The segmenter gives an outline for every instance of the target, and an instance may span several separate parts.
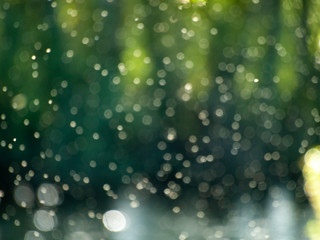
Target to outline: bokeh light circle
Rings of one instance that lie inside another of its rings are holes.
[[[52,211],[42,210],[38,210],[34,215],[34,223],[35,227],[41,231],[46,232],[53,230],[57,223],[57,219],[54,212]]]
[[[40,185],[37,192],[37,196],[40,203],[46,206],[55,206],[59,204],[60,203],[59,196],[59,192],[56,186],[52,184],[46,183],[44,183]]]
[[[119,232],[125,230],[125,229],[127,226],[127,221],[125,215],[121,212],[117,210],[111,210],[106,212],[105,212],[103,216],[103,223],[106,228],[110,231],[115,232]]]
[[[16,187],[15,186],[14,193],[14,199],[15,201],[19,206],[27,208],[28,207],[32,207],[32,206],[34,202],[34,193],[31,187],[25,184],[23,184]]]

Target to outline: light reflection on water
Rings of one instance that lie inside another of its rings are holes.
[[[155,239],[177,239],[181,240],[190,239],[196,239],[217,240],[221,239],[230,240],[235,239],[242,240],[260,240],[271,239],[294,240],[304,239],[303,234],[305,224],[310,214],[299,210],[299,208],[295,203],[293,197],[289,195],[285,189],[276,186],[270,189],[266,206],[265,211],[259,211],[261,206],[246,204],[247,205],[239,204],[233,210],[234,213],[224,220],[213,217],[208,217],[204,220],[197,217],[187,210],[177,214],[170,213],[159,208],[155,208],[149,205],[143,208],[133,209],[128,214],[132,224],[123,232],[114,234],[114,239],[146,239],[150,238]],[[118,221],[116,216],[113,221]],[[112,220],[111,214],[109,221]]]
[[[293,203],[293,199],[284,191],[281,188],[275,187],[270,189],[271,194],[270,195],[267,211],[268,213],[268,225],[271,239],[279,238],[285,240],[295,239],[298,234],[297,229],[297,215],[295,207]]]
[[[64,234],[67,240],[119,239],[133,240],[140,239],[177,239],[181,240],[192,239],[199,239],[214,240],[223,239],[256,240],[271,239],[294,240],[305,239],[303,233],[304,227],[310,216],[309,209],[305,210],[298,206],[290,192],[285,188],[278,186],[270,186],[265,204],[243,203],[240,199],[222,219],[216,216],[214,212],[207,211],[194,213],[194,209],[180,208],[177,212],[174,207],[170,212],[167,207],[158,202],[157,206],[153,206],[151,201],[140,201],[141,206],[134,208],[129,203],[123,203],[116,208],[102,213],[92,211],[75,214],[68,216],[62,214],[57,216],[54,205],[59,203],[59,192],[53,184],[41,184],[38,190],[38,202],[46,207],[35,211],[32,224],[41,232],[29,230],[25,234],[24,240],[44,240],[57,228],[59,219],[62,221],[58,224],[66,230]],[[28,203],[31,195],[26,193],[23,197],[16,193],[16,201]],[[26,190],[31,193],[30,189],[23,185],[15,191]],[[134,199],[140,199],[143,193],[136,195]]]

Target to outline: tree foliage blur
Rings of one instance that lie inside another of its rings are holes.
[[[142,239],[218,239],[222,230],[202,234],[176,225],[164,224],[161,219],[180,218],[192,216],[200,227],[209,228],[218,222],[223,225],[241,209],[252,206],[248,219],[268,216],[268,202],[271,197],[273,206],[287,195],[295,205],[297,219],[290,232],[280,233],[264,226],[263,231],[249,235],[239,230],[230,231],[226,228],[223,236],[231,238],[263,239],[267,236],[293,236],[287,239],[303,239],[303,226],[309,217],[302,173],[303,156],[309,148],[319,143],[320,130],[319,99],[320,43],[319,20],[320,3],[316,0],[180,0],[173,1],[157,0],[107,0],[103,1],[73,0],[42,1],[4,0],[0,2],[0,95],[1,117],[0,128],[1,160],[0,189],[2,221],[0,228],[0,239],[11,239],[24,236],[26,240],[33,240],[28,231],[35,228],[43,232],[38,236],[49,239],[118,239],[114,235],[93,224],[92,219],[101,220],[103,212],[123,202],[132,208],[148,209],[152,204],[163,212],[160,219],[150,217],[144,229],[132,236]],[[43,207],[38,194],[29,206],[19,203],[15,194],[20,185],[36,190],[42,183],[52,183],[63,192],[64,200],[59,207],[49,208],[58,216],[59,224],[47,232],[35,220]],[[69,222],[74,214],[81,214],[74,219],[82,219],[80,226],[86,235]],[[318,227],[317,221],[309,232]]]

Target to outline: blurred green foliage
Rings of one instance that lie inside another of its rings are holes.
[[[128,200],[133,193],[142,198],[140,208],[153,202],[165,208],[164,212],[174,214],[183,210],[198,218],[201,226],[210,226],[214,218],[229,218],[236,204],[247,206],[248,202],[258,205],[257,215],[264,214],[267,200],[273,186],[282,185],[302,213],[308,206],[299,160],[306,150],[319,143],[320,130],[319,99],[319,67],[320,61],[319,0],[179,0],[173,1],[151,0],[112,0],[98,1],[76,0],[43,1],[3,0],[0,4],[0,128],[1,158],[0,189],[4,194],[0,203],[3,221],[3,239],[21,238],[33,225],[31,218],[40,203],[26,209],[15,205],[13,191],[21,184],[28,183],[35,189],[43,182],[52,182],[65,191],[65,202],[58,208],[63,219],[72,212],[93,211],[97,214],[124,199]],[[64,239],[70,229],[59,227],[52,233],[46,233],[49,238]],[[176,239],[177,231],[171,228],[165,238]],[[303,239],[301,226],[294,238]],[[310,235],[317,225],[309,223],[308,228]],[[195,234],[193,239],[209,239],[210,236],[199,237]],[[154,224],[155,232],[163,231]],[[115,237],[101,233],[107,239]],[[270,230],[270,237],[278,236]],[[147,231],[145,239],[153,235]]]

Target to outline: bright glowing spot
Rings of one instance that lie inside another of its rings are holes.
[[[126,218],[125,218],[124,214],[119,211],[115,210],[111,210],[104,213],[103,218],[103,223],[106,228],[110,231],[114,232],[118,232],[122,231],[126,228],[127,224]]]
[[[306,154],[304,160],[305,158],[305,162],[307,166],[307,167],[311,168],[315,173],[320,173],[320,151],[317,149],[315,148],[311,148]]]
[[[188,84],[185,84],[184,88],[186,92],[190,93],[191,91],[192,93],[192,88],[193,88],[191,83],[186,83]]]
[[[39,210],[35,212],[34,219],[34,223],[35,227],[41,231],[46,232],[53,230],[53,229],[56,225],[56,217],[54,212],[53,211]]]
[[[169,128],[167,134],[167,139],[170,141],[174,141],[177,137],[177,133],[175,129],[173,128]]]
[[[32,207],[34,200],[34,193],[32,189],[27,185],[20,185],[16,187],[14,191],[14,199],[16,203],[20,206],[25,208],[30,207]]]
[[[37,192],[37,196],[40,203],[46,206],[55,206],[59,204],[60,203],[59,198],[59,194],[58,190],[55,185],[46,183],[42,184],[41,184]]]
[[[26,232],[26,233],[24,237],[24,240],[45,240],[45,238],[42,234],[37,231],[30,231]]]

